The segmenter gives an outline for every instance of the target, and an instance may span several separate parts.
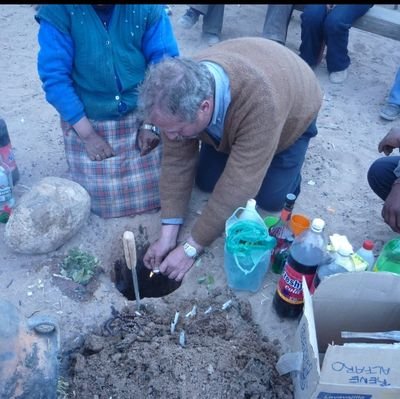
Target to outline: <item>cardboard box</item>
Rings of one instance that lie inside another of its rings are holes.
[[[400,275],[384,272],[358,272],[334,275],[323,281],[311,297],[304,280],[303,281],[305,303],[304,310],[295,335],[293,353],[283,355],[277,365],[278,369],[291,369],[295,392],[295,399],[400,399],[400,342],[386,340],[341,338],[341,331],[362,332],[378,332],[400,330]]]

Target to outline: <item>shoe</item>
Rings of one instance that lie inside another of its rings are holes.
[[[167,15],[170,16],[172,15],[172,10],[171,6],[167,5],[165,5],[164,8]]]
[[[347,79],[348,73],[348,69],[346,69],[344,70],[330,73],[329,78],[332,83],[342,83]]]
[[[212,46],[220,42],[220,39],[218,35],[210,33],[203,33],[202,35],[202,39],[207,42],[208,45],[211,46]]]
[[[179,18],[178,23],[185,29],[189,29],[193,27],[197,22],[199,18],[200,13],[191,8],[189,8],[183,16]]]
[[[386,103],[381,109],[380,113],[380,117],[386,120],[392,121],[396,119],[396,118],[400,116],[400,105],[390,103]]]

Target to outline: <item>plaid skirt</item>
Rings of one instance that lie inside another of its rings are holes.
[[[91,161],[85,149],[84,145],[71,125],[61,119],[61,126],[63,133],[65,152],[68,165],[70,178],[84,187],[90,195],[92,212],[104,218],[112,218],[133,215],[160,208],[159,183],[162,143],[147,155],[141,157],[140,152],[136,146],[137,126],[136,113],[130,113],[122,119],[102,121],[90,120],[96,132],[111,145],[116,155],[101,161]]]

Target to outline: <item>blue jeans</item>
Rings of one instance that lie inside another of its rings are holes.
[[[265,210],[271,212],[279,212],[283,207],[286,194],[293,193],[297,196],[300,194],[301,172],[310,138],[317,135],[316,119],[314,120],[304,133],[290,147],[274,156],[265,176],[259,192],[255,198],[259,206]],[[200,152],[199,163],[196,179],[196,185],[203,191],[208,192],[212,192],[225,167],[229,155],[217,151],[210,145],[202,143]]]
[[[373,162],[369,169],[367,174],[368,182],[371,188],[381,199],[385,201],[387,197],[391,190],[394,181],[397,177],[393,172],[396,167],[397,167],[400,160],[400,156],[388,156],[377,159]]]
[[[395,104],[400,106],[400,68],[399,68],[396,75],[393,85],[389,94],[388,101],[387,100],[388,103]]]
[[[300,56],[312,67],[316,67],[324,41],[327,47],[326,59],[328,72],[330,73],[344,70],[350,66],[350,59],[348,55],[348,48],[349,31],[354,21],[366,13],[373,5],[337,5],[330,11],[327,10],[326,4],[317,4],[315,5],[306,5],[301,16],[301,35]]]

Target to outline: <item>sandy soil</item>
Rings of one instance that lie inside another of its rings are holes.
[[[394,234],[380,217],[382,202],[370,190],[365,178],[369,165],[378,156],[377,147],[379,141],[394,124],[379,119],[379,109],[384,102],[400,62],[400,42],[358,30],[351,29],[349,49],[352,62],[347,82],[338,86],[329,82],[325,60],[315,71],[324,92],[324,103],[318,119],[319,134],[311,143],[304,167],[302,192],[296,203],[295,212],[307,214],[310,218],[321,217],[327,222],[326,234],[345,234],[356,249],[366,237],[375,240],[375,254]],[[59,250],[46,255],[29,256],[12,253],[0,239],[0,296],[14,304],[25,318],[35,314],[50,314],[58,319],[63,360],[66,364],[72,351],[75,357],[83,356],[87,334],[101,334],[102,325],[112,317],[112,308],[119,312],[126,306],[132,311],[135,305],[120,293],[115,285],[114,264],[123,257],[122,235],[125,230],[133,230],[144,243],[156,239],[159,225],[159,213],[105,221],[92,214],[83,229]],[[200,328],[193,333],[197,340],[202,336],[197,360],[205,356],[203,371],[198,364],[180,374],[175,370],[174,380],[178,387],[186,386],[186,393],[194,393],[193,386],[198,386],[198,398],[208,398],[207,388],[214,380],[223,381],[228,392],[235,397],[285,397],[285,391],[269,396],[258,389],[264,389],[261,374],[249,392],[241,385],[229,386],[238,374],[243,376],[245,365],[231,366],[243,350],[254,360],[275,362],[276,354],[289,350],[296,325],[295,321],[281,320],[272,310],[271,301],[278,276],[268,272],[262,290],[254,294],[244,292],[234,293],[226,288],[226,278],[223,267],[223,237],[219,237],[187,276],[180,288],[165,298],[149,298],[142,300],[151,323],[157,323],[157,317],[163,318],[163,332],[178,307],[184,315],[195,304],[205,307],[208,303],[234,300],[234,322],[224,319],[225,328],[233,328],[232,342],[224,342],[224,333],[210,337],[208,329]],[[6,120],[22,178],[15,188],[16,200],[45,176],[65,176],[66,164],[57,113],[45,100],[36,68],[38,26],[33,18],[34,10],[28,5],[1,5],[0,10],[0,61],[2,97],[0,104],[0,116]],[[68,287],[56,275],[57,265],[70,249],[77,247],[98,256],[102,268],[95,281],[86,291],[78,287]],[[244,36],[260,36],[267,5],[228,5],[226,9],[222,39]],[[175,22],[184,13],[185,5],[173,5],[171,16],[182,54],[188,56],[207,45],[200,40],[201,23],[188,31],[180,29]],[[161,333],[152,336],[151,340],[143,345],[137,340],[126,341],[126,336],[119,337],[130,349],[161,365],[165,358],[164,345],[172,340]],[[289,27],[287,47],[297,53],[300,42],[300,25],[299,14],[296,10]],[[192,199],[187,230],[206,201],[208,196],[195,190]],[[195,350],[191,347],[188,355],[174,340],[170,347],[172,357],[188,363]],[[251,318],[244,323],[237,304],[248,302],[251,309]],[[85,373],[93,388],[90,394],[105,397],[97,388],[97,374]],[[220,368],[214,364],[206,379],[204,372],[216,357],[230,361]],[[172,397],[190,398],[177,389],[167,393]],[[161,383],[153,380],[153,390],[163,392]],[[99,367],[95,360],[86,358],[87,366]],[[118,357],[108,363],[113,370],[120,361]],[[105,348],[117,344],[104,339],[101,345]],[[154,368],[145,378],[163,372]],[[266,365],[265,371],[276,378],[273,370]],[[254,338],[254,353],[247,341]],[[114,397],[124,398],[123,394],[107,392]],[[214,358],[208,349],[213,344]],[[129,361],[135,356],[124,353]],[[259,330],[254,334],[253,321]],[[0,236],[4,231],[4,225],[0,225]],[[205,278],[213,283],[204,285]],[[151,389],[149,384],[140,389]]]

